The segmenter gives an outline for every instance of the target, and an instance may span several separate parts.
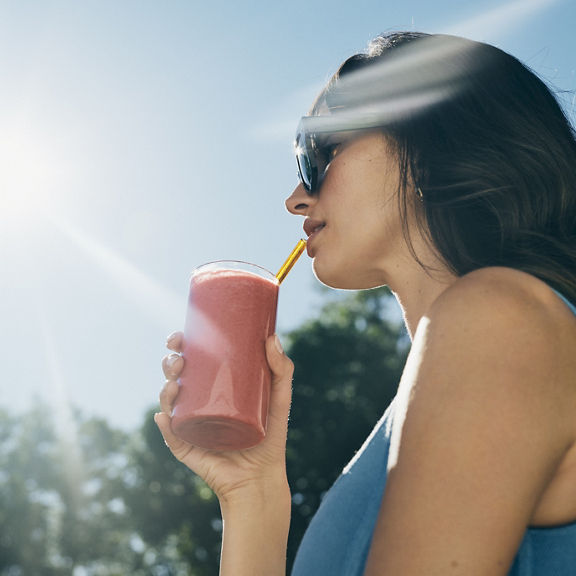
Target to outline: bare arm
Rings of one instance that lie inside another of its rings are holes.
[[[541,496],[574,439],[571,423],[575,407],[574,362],[569,361],[569,346],[563,341],[562,324],[549,310],[545,298],[525,292],[517,281],[497,272],[494,278],[484,273],[468,277],[445,292],[419,326],[400,387],[389,462],[389,476],[365,575],[426,576],[446,575],[503,576],[507,573]]]
[[[220,575],[225,576],[284,576],[286,563],[286,548],[290,519],[291,502],[285,467],[285,449],[293,367],[292,363],[281,351],[276,344],[275,337],[271,337],[266,344],[267,357],[273,374],[268,426],[265,440],[257,446],[246,451],[213,452],[194,447],[176,437],[171,431],[170,416],[173,403],[178,391],[177,379],[184,361],[176,356],[172,356],[172,365],[165,358],[163,365],[167,381],[161,393],[161,412],[155,415],[155,420],[174,456],[205,480],[219,498],[224,526]],[[180,351],[179,335],[169,346],[176,351]]]
[[[220,572],[221,576],[284,576],[286,567],[286,547],[289,528],[291,503],[288,487],[270,486],[268,491],[261,489],[254,495],[243,495],[242,499],[229,502],[221,503],[221,507],[224,524],[223,540]]]

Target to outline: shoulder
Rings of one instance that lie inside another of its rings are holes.
[[[563,416],[570,420],[576,405],[576,360],[573,352],[576,345],[576,317],[551,288],[537,278],[517,270],[505,268],[485,268],[461,277],[440,295],[420,322],[414,340],[410,360],[413,372],[420,383],[426,383],[419,391],[427,396],[426,391],[437,399],[446,396],[464,403],[468,400],[495,403],[501,412],[507,411],[512,421],[517,419],[518,411],[528,409],[533,416],[545,409],[552,419]]]
[[[431,422],[443,429],[443,438],[459,445],[455,453],[470,447],[484,451],[486,442],[493,447],[498,446],[502,438],[511,439],[510,450],[494,450],[495,462],[504,463],[514,450],[529,451],[539,447],[542,459],[562,453],[576,440],[574,417],[576,410],[576,322],[574,316],[553,290],[536,278],[519,271],[503,268],[486,268],[459,278],[437,298],[419,324],[399,388],[398,403],[406,429],[415,430],[414,437],[424,438],[425,430]],[[515,446],[512,441],[519,433],[522,439]]]
[[[429,322],[442,329],[444,334],[452,333],[461,337],[463,331],[471,337],[475,334],[480,337],[488,332],[496,341],[512,337],[523,340],[530,337],[535,345],[539,341],[550,345],[563,340],[576,338],[576,317],[554,291],[544,282],[533,276],[518,270],[502,267],[492,267],[476,270],[458,279],[438,297],[431,307],[426,317]]]
[[[494,304],[509,304],[515,307],[529,306],[548,305],[552,300],[554,293],[550,287],[539,279],[529,274],[515,269],[502,267],[490,267],[476,270],[457,279],[440,297],[435,304],[437,310],[447,305],[452,306],[457,304],[472,301],[475,305],[484,306],[490,306]]]

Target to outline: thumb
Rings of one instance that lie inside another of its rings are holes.
[[[266,350],[268,362],[272,373],[272,380],[269,413],[269,432],[278,427],[285,438],[287,424],[292,394],[292,382],[294,367],[292,360],[286,356],[283,350],[278,336],[274,334],[266,341]]]
[[[280,339],[275,333],[267,339],[266,346],[267,359],[272,373],[272,380],[273,386],[281,386],[286,387],[286,382],[291,385],[294,369],[293,361],[285,355]]]

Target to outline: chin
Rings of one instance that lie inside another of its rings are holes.
[[[363,290],[381,287],[383,283],[375,280],[366,278],[349,268],[345,271],[339,267],[337,271],[324,268],[318,264],[316,260],[313,261],[313,270],[316,277],[321,283],[330,288],[341,290]]]

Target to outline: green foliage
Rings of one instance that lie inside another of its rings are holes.
[[[216,499],[206,485],[170,456],[149,414],[141,432],[133,435],[112,429],[104,420],[54,412],[46,403],[38,402],[28,413],[16,416],[0,410],[0,576],[123,576],[127,575],[198,576],[216,573],[221,529]]]
[[[34,427],[29,419],[18,426],[16,420],[6,411],[1,411],[0,416],[0,436],[1,440],[0,461],[0,571],[3,572],[13,566],[20,566],[25,573],[39,573],[38,568],[44,565],[48,556],[48,540],[49,518],[46,513],[47,509],[39,494],[34,498],[29,497],[39,484],[53,485],[54,481],[45,471],[44,464],[50,457],[51,434],[39,419]]]
[[[106,421],[51,408],[39,402],[26,414],[17,416],[0,410],[0,576],[117,576],[129,574],[136,576],[208,576],[217,575],[222,527],[217,499],[202,481],[172,457],[154,423],[151,410],[138,433],[129,435],[110,427]],[[349,295],[326,305],[318,316],[287,336],[286,349],[295,363],[294,395],[287,450],[288,472],[293,494],[293,516],[288,554],[291,565],[297,545],[321,498],[374,426],[395,393],[408,346],[399,321],[392,320],[391,296],[383,289]]]
[[[0,412],[0,574],[12,576],[67,576],[80,572],[87,575],[116,576],[127,574],[145,574],[138,569],[143,565],[144,554],[132,545],[137,534],[128,516],[119,490],[127,463],[125,452],[127,434],[112,429],[105,421],[98,419],[83,419],[79,414],[73,415],[63,410],[55,411],[45,403],[37,402],[27,414],[13,416],[5,412]]]
[[[206,485],[171,455],[154,423],[153,410],[147,415],[141,430],[141,437],[129,448],[130,473],[124,489],[124,497],[133,521],[146,544],[162,550],[168,543],[177,558],[185,560],[190,572],[180,570],[178,574],[192,574],[196,576],[211,576],[218,573],[218,566],[222,526],[217,499]]]

